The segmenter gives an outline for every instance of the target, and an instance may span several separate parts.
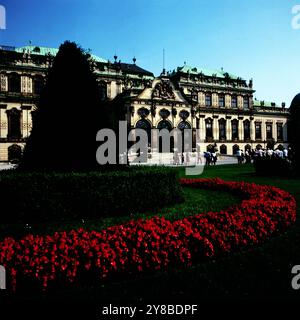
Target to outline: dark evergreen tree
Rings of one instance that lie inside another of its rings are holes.
[[[59,51],[54,60],[53,65],[49,70],[45,87],[40,100],[34,119],[32,132],[25,147],[23,158],[21,163],[18,169],[25,170],[87,171],[100,168],[96,161],[96,134],[98,130],[109,125],[106,121],[107,108],[101,107],[98,84],[89,60],[89,55],[85,52],[73,42],[67,41],[60,46]]]
[[[290,111],[290,119],[289,123],[288,140],[290,141],[292,149],[292,154],[291,158],[293,167],[295,173],[300,174],[300,94],[299,94],[297,95],[296,95],[291,104]]]

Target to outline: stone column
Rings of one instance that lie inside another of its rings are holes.
[[[27,93],[33,93],[33,79],[31,77],[27,77]]]
[[[218,101],[217,103],[218,99],[218,95],[215,93],[213,93],[212,96],[212,107],[217,108],[218,106]]]
[[[200,100],[198,100],[200,107],[205,107],[205,94],[203,92],[199,92],[198,95],[198,99]]]
[[[266,139],[266,124],[264,120],[262,120],[261,123],[262,138],[262,141],[265,141]]]
[[[205,118],[204,120],[205,116],[204,115],[200,115],[199,127],[199,131],[200,135],[199,141],[204,142],[206,137],[205,136]]]
[[[111,92],[111,82],[108,82],[107,85],[107,96],[110,100],[112,95]]]
[[[215,140],[219,140],[219,127],[218,116],[213,116],[213,139]]]
[[[27,93],[27,77],[22,75],[21,78],[21,93]]]
[[[231,106],[231,96],[227,94],[225,96],[225,108],[230,108]]]
[[[31,127],[30,122],[31,124],[30,118],[30,114],[31,106],[22,106],[22,115],[21,119],[22,123],[21,122],[22,136],[23,138],[27,138],[29,136]]]
[[[273,121],[272,124],[272,137],[276,142],[277,140],[277,125],[275,121]]]
[[[226,116],[226,139],[227,141],[232,139],[231,126],[231,116]]]
[[[250,137],[251,141],[255,141],[255,125],[254,118],[252,117],[250,117]]]
[[[240,116],[238,119],[238,126],[239,140],[242,141],[244,140],[243,127],[243,120]]]
[[[238,109],[243,109],[243,97],[242,96],[238,96],[237,99],[237,103]]]
[[[8,130],[8,119],[6,111],[7,106],[5,105],[0,105],[0,138],[7,138]]]
[[[4,92],[8,91],[8,78],[6,74],[1,74],[0,79],[0,91]]]

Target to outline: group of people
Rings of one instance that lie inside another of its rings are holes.
[[[216,165],[218,157],[216,150],[210,150],[212,151],[208,151],[204,152],[205,164],[206,166],[215,165]]]
[[[289,149],[285,148],[277,148],[274,150],[270,148],[265,149],[259,148],[255,149],[246,149],[245,152],[240,149],[237,150],[235,155],[239,164],[247,163],[251,163],[260,158],[280,158],[289,160],[289,156],[291,153]],[[191,157],[189,152],[180,153],[175,151],[173,157],[173,161],[174,165],[186,165],[186,166],[190,165],[190,157]],[[203,154],[205,161],[205,165],[208,166],[212,165],[216,165],[218,158],[218,154],[215,148],[204,152]],[[202,157],[200,152],[197,152],[196,157],[196,164],[202,164]]]
[[[179,152],[175,151],[173,157],[173,158],[174,165],[180,165],[180,164],[188,166],[190,163],[190,156],[189,152],[181,153],[177,153]]]
[[[271,159],[272,158],[276,158],[289,159],[290,150],[286,148],[276,148],[275,150],[270,148],[264,149],[260,148],[258,149],[246,149],[244,154],[243,150],[239,149],[237,150],[236,155],[239,164],[246,163],[250,163],[255,160],[261,158],[267,158]]]

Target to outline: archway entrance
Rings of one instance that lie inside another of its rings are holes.
[[[186,138],[188,138],[185,134],[185,130],[187,129],[191,129],[191,126],[188,122],[184,121],[183,121],[178,124],[178,128],[182,133],[182,144],[181,149],[182,151],[187,150],[192,150],[192,146],[193,146],[194,142],[193,140],[194,138],[192,135],[189,140]],[[192,145],[188,145],[186,144],[190,142],[189,141],[191,141]],[[185,137],[186,139],[187,141],[185,141]]]
[[[233,152],[233,155],[236,155],[238,150],[240,149],[238,145],[234,145],[232,148]]]
[[[22,154],[22,150],[20,146],[16,144],[12,144],[8,149],[8,158],[9,162],[14,163],[18,163],[21,159]]]
[[[171,133],[172,129],[172,126],[170,122],[166,120],[163,120],[159,122],[157,126],[157,129],[160,131],[164,129]],[[171,152],[175,151],[174,150],[174,136],[170,137],[170,147],[168,151]],[[163,140],[161,136],[159,136],[159,153],[162,153],[163,151],[163,144],[162,146]]]
[[[148,145],[152,144],[151,143],[151,124],[149,123],[150,122],[144,119],[140,119],[142,120],[137,121],[136,125],[136,129],[144,129],[142,130],[146,131],[148,139]]]

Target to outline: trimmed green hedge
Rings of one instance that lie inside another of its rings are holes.
[[[281,158],[263,158],[255,160],[254,164],[255,170],[257,175],[264,176],[290,176],[291,174],[291,166],[289,162],[285,159]]]
[[[83,173],[24,173],[12,171],[0,172],[0,202],[1,208],[0,223],[25,223],[55,221],[68,221],[76,219],[91,218],[113,215],[125,215],[179,202],[183,200],[181,187],[178,180],[177,173],[174,169],[159,167],[131,167],[125,170],[102,173],[97,172]]]

